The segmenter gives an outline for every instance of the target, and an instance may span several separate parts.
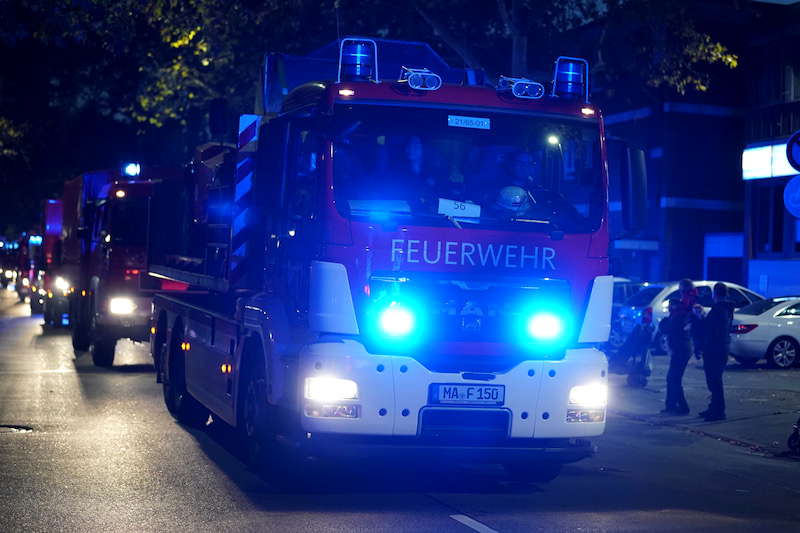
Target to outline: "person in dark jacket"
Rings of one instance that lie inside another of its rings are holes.
[[[693,345],[690,330],[690,319],[681,300],[674,298],[669,300],[669,316],[663,318],[659,324],[659,332],[666,337],[670,355],[670,362],[666,378],[667,390],[664,409],[660,412],[664,414],[684,415],[688,414],[690,410],[684,394],[682,380],[687,364],[693,353]]]
[[[734,308],[733,304],[727,300],[728,292],[727,286],[722,282],[714,284],[713,295],[714,302],[709,313],[701,320],[703,364],[708,388],[711,394],[711,400],[708,409],[699,413],[707,422],[726,419],[723,382],[723,374],[728,359],[730,339],[730,332]]]

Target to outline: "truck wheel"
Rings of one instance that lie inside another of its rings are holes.
[[[112,367],[115,355],[115,347],[118,339],[110,338],[100,337],[95,340],[92,350],[92,359],[95,366],[102,367]]]
[[[513,463],[504,465],[504,469],[513,482],[524,483],[536,482],[543,483],[550,482],[560,475],[563,465],[559,463],[539,462],[535,463]]]
[[[83,321],[81,321],[74,324],[72,334],[72,344],[74,349],[78,351],[87,351],[90,347],[90,336],[88,328]]]
[[[255,363],[251,360],[242,369],[242,391],[244,395],[243,399],[239,403],[239,411],[238,415],[240,436],[246,451],[249,464],[259,470],[264,470],[268,465],[267,443],[269,442],[267,405],[265,400],[266,386],[266,379],[264,369],[258,358]]]
[[[175,420],[184,425],[198,428],[203,427],[208,419],[209,411],[192,397],[186,389],[185,380],[185,367],[184,354],[180,348],[181,339],[177,339],[169,351],[169,365],[163,381],[163,396],[166,407]]]

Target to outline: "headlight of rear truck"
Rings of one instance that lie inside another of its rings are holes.
[[[131,314],[136,310],[136,306],[131,298],[123,297],[115,297],[110,299],[109,304],[109,310],[111,314],[120,315],[127,315]]]

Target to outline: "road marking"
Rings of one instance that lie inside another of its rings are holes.
[[[454,515],[450,515],[450,518],[480,533],[499,533],[498,531],[491,528],[473,519],[468,516],[461,514]]]

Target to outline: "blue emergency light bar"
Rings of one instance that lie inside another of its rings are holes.
[[[339,59],[338,77],[337,82],[348,81],[380,81],[378,70],[377,45],[374,40],[361,38],[346,38],[341,40]]]
[[[134,177],[140,176],[141,168],[141,164],[134,162],[129,162],[122,165],[122,173],[127,176]]]
[[[42,236],[38,235],[31,235],[29,238],[29,244],[36,245],[41,245],[43,241],[43,240]]]
[[[555,65],[552,90],[552,96],[567,99],[583,100],[585,103],[589,103],[588,63],[586,60],[578,58],[561,56],[556,60]]]

